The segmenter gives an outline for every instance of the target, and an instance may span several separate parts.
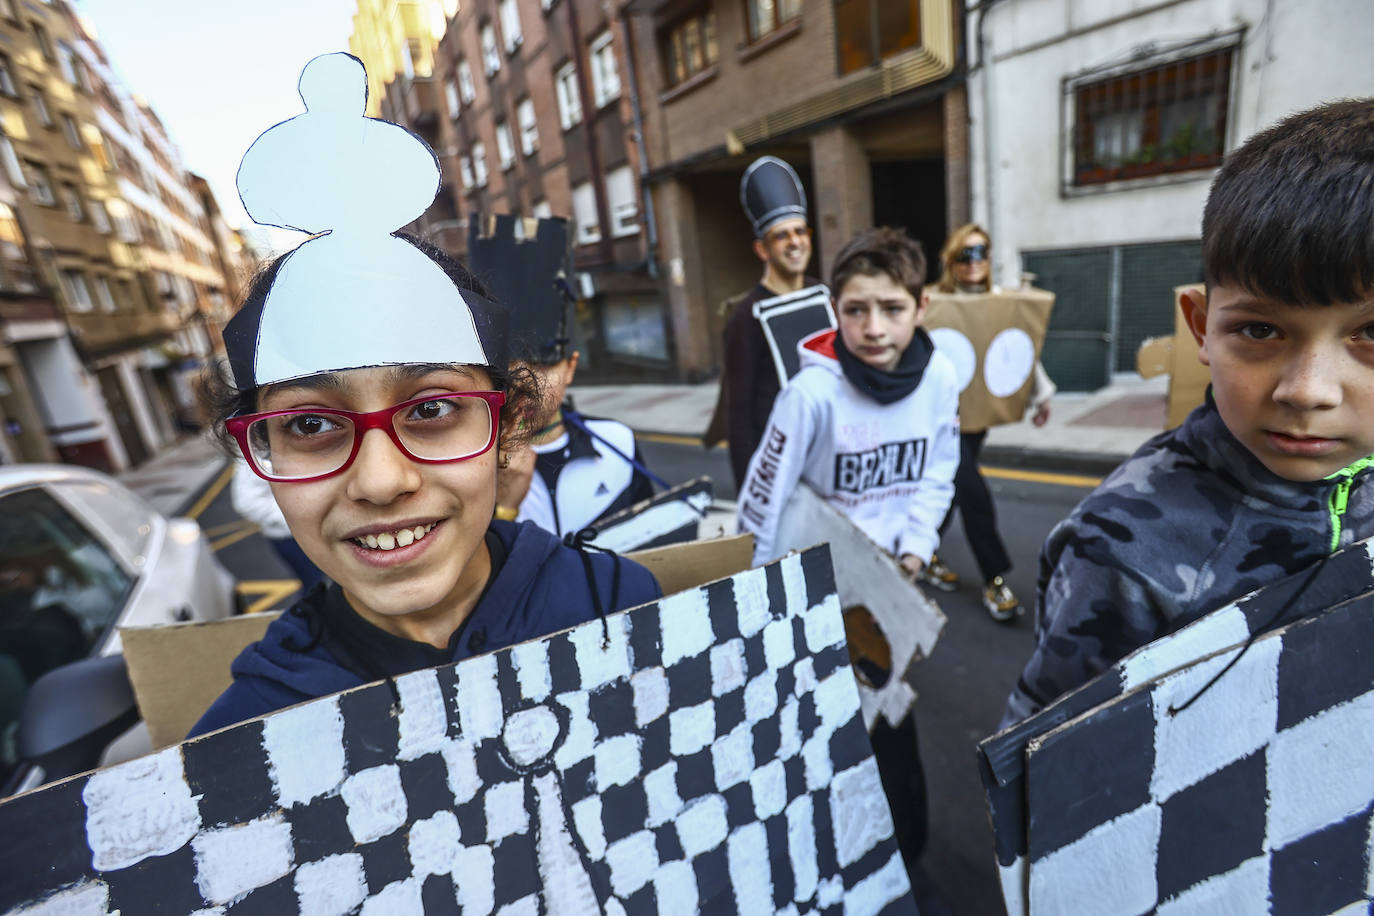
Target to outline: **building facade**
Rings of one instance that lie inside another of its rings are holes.
[[[958,48],[960,8],[946,0],[633,0],[626,9],[641,78],[650,185],[658,222],[659,256],[679,369],[685,379],[709,375],[719,367],[724,300],[757,284],[763,268],[751,248],[752,232],[739,204],[739,181],[746,166],[760,155],[774,154],[794,165],[807,189],[814,236],[813,273],[824,278],[833,255],[856,231],[874,225],[902,226],[923,243],[929,255],[937,253],[948,227],[965,220],[967,209],[966,149],[967,125]]]
[[[968,25],[973,213],[991,232],[995,276],[1005,284],[1016,283],[1023,271],[1058,295],[1042,362],[1062,388],[1100,388],[1115,372],[1134,371],[1136,349],[1145,337],[1173,333],[1175,286],[1201,280],[1200,223],[1208,187],[1224,154],[1288,113],[1341,97],[1369,96],[1374,90],[1374,18],[1363,0],[1322,0],[1301,4],[1243,0],[996,0],[969,4]]]

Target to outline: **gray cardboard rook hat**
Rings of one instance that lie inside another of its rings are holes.
[[[468,267],[508,311],[510,319],[510,358],[546,365],[558,362],[568,356],[570,289],[569,285],[570,255],[568,220],[556,217],[538,219],[505,214],[485,216],[469,220],[468,247]]]
[[[740,194],[741,204],[753,226],[756,238],[762,238],[772,226],[781,220],[796,217],[807,219],[807,203],[805,193],[795,170],[784,161],[772,156],[764,156],[751,163],[741,179]]]

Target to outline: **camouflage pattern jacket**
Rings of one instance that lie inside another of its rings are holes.
[[[1010,698],[1001,725],[1005,728],[1088,681],[1131,652],[1264,585],[1294,573],[1341,546],[1374,536],[1374,486],[1369,483],[1374,458],[1364,459],[1323,480],[1303,484],[1281,478],[1264,467],[1225,427],[1208,393],[1207,404],[1194,410],[1180,427],[1152,438],[1053,529],[1041,552],[1036,607],[1037,646]]]

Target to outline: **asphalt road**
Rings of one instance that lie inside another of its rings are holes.
[[[912,668],[911,679],[918,692],[918,722],[930,804],[929,838],[921,866],[937,894],[937,904],[923,909],[926,916],[1004,914],[975,755],[976,743],[994,729],[1005,701],[1033,645],[1031,613],[1038,550],[1049,530],[1087,493],[1091,483],[1086,478],[991,468],[985,471],[999,511],[1000,527],[1015,566],[1007,581],[1028,609],[1026,615],[1008,624],[995,623],[981,608],[976,567],[957,520],[948,533],[940,553],[967,580],[956,593],[934,593],[949,621],[933,654]],[[239,578],[246,605],[257,609],[286,606],[296,594],[296,581],[255,528],[240,521],[230,506],[226,490],[199,517],[224,565]],[[725,449],[704,450],[700,445],[670,437],[646,437],[640,442],[648,465],[672,484],[706,474],[714,479],[717,499],[734,499],[734,488]]]

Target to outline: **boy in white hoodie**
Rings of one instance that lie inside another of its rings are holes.
[[[788,384],[774,405],[761,444],[753,456],[741,493],[739,517],[740,529],[754,533],[756,565],[776,559],[776,530],[783,508],[802,480],[862,529],[878,545],[896,556],[913,578],[929,560],[939,541],[938,527],[952,500],[954,474],[959,464],[958,389],[954,366],[938,351],[920,325],[926,309],[925,262],[919,245],[899,229],[877,228],[861,232],[841,250],[834,264],[831,281],[839,329],[815,333],[800,344],[803,368]]]
[[[801,343],[803,369],[785,386],[774,405],[761,444],[751,460],[739,503],[740,528],[755,533],[755,564],[771,561],[778,552],[776,534],[782,510],[801,480],[841,511],[883,549],[895,555],[913,579],[935,551],[939,539],[938,528],[950,504],[959,457],[958,392],[955,369],[920,326],[926,308],[925,261],[919,245],[899,229],[879,228],[862,231],[839,252],[832,271],[831,284],[839,328],[812,335]],[[903,855],[914,885],[929,882],[915,865],[926,841],[926,794],[913,713],[893,728],[880,718],[870,736]]]

